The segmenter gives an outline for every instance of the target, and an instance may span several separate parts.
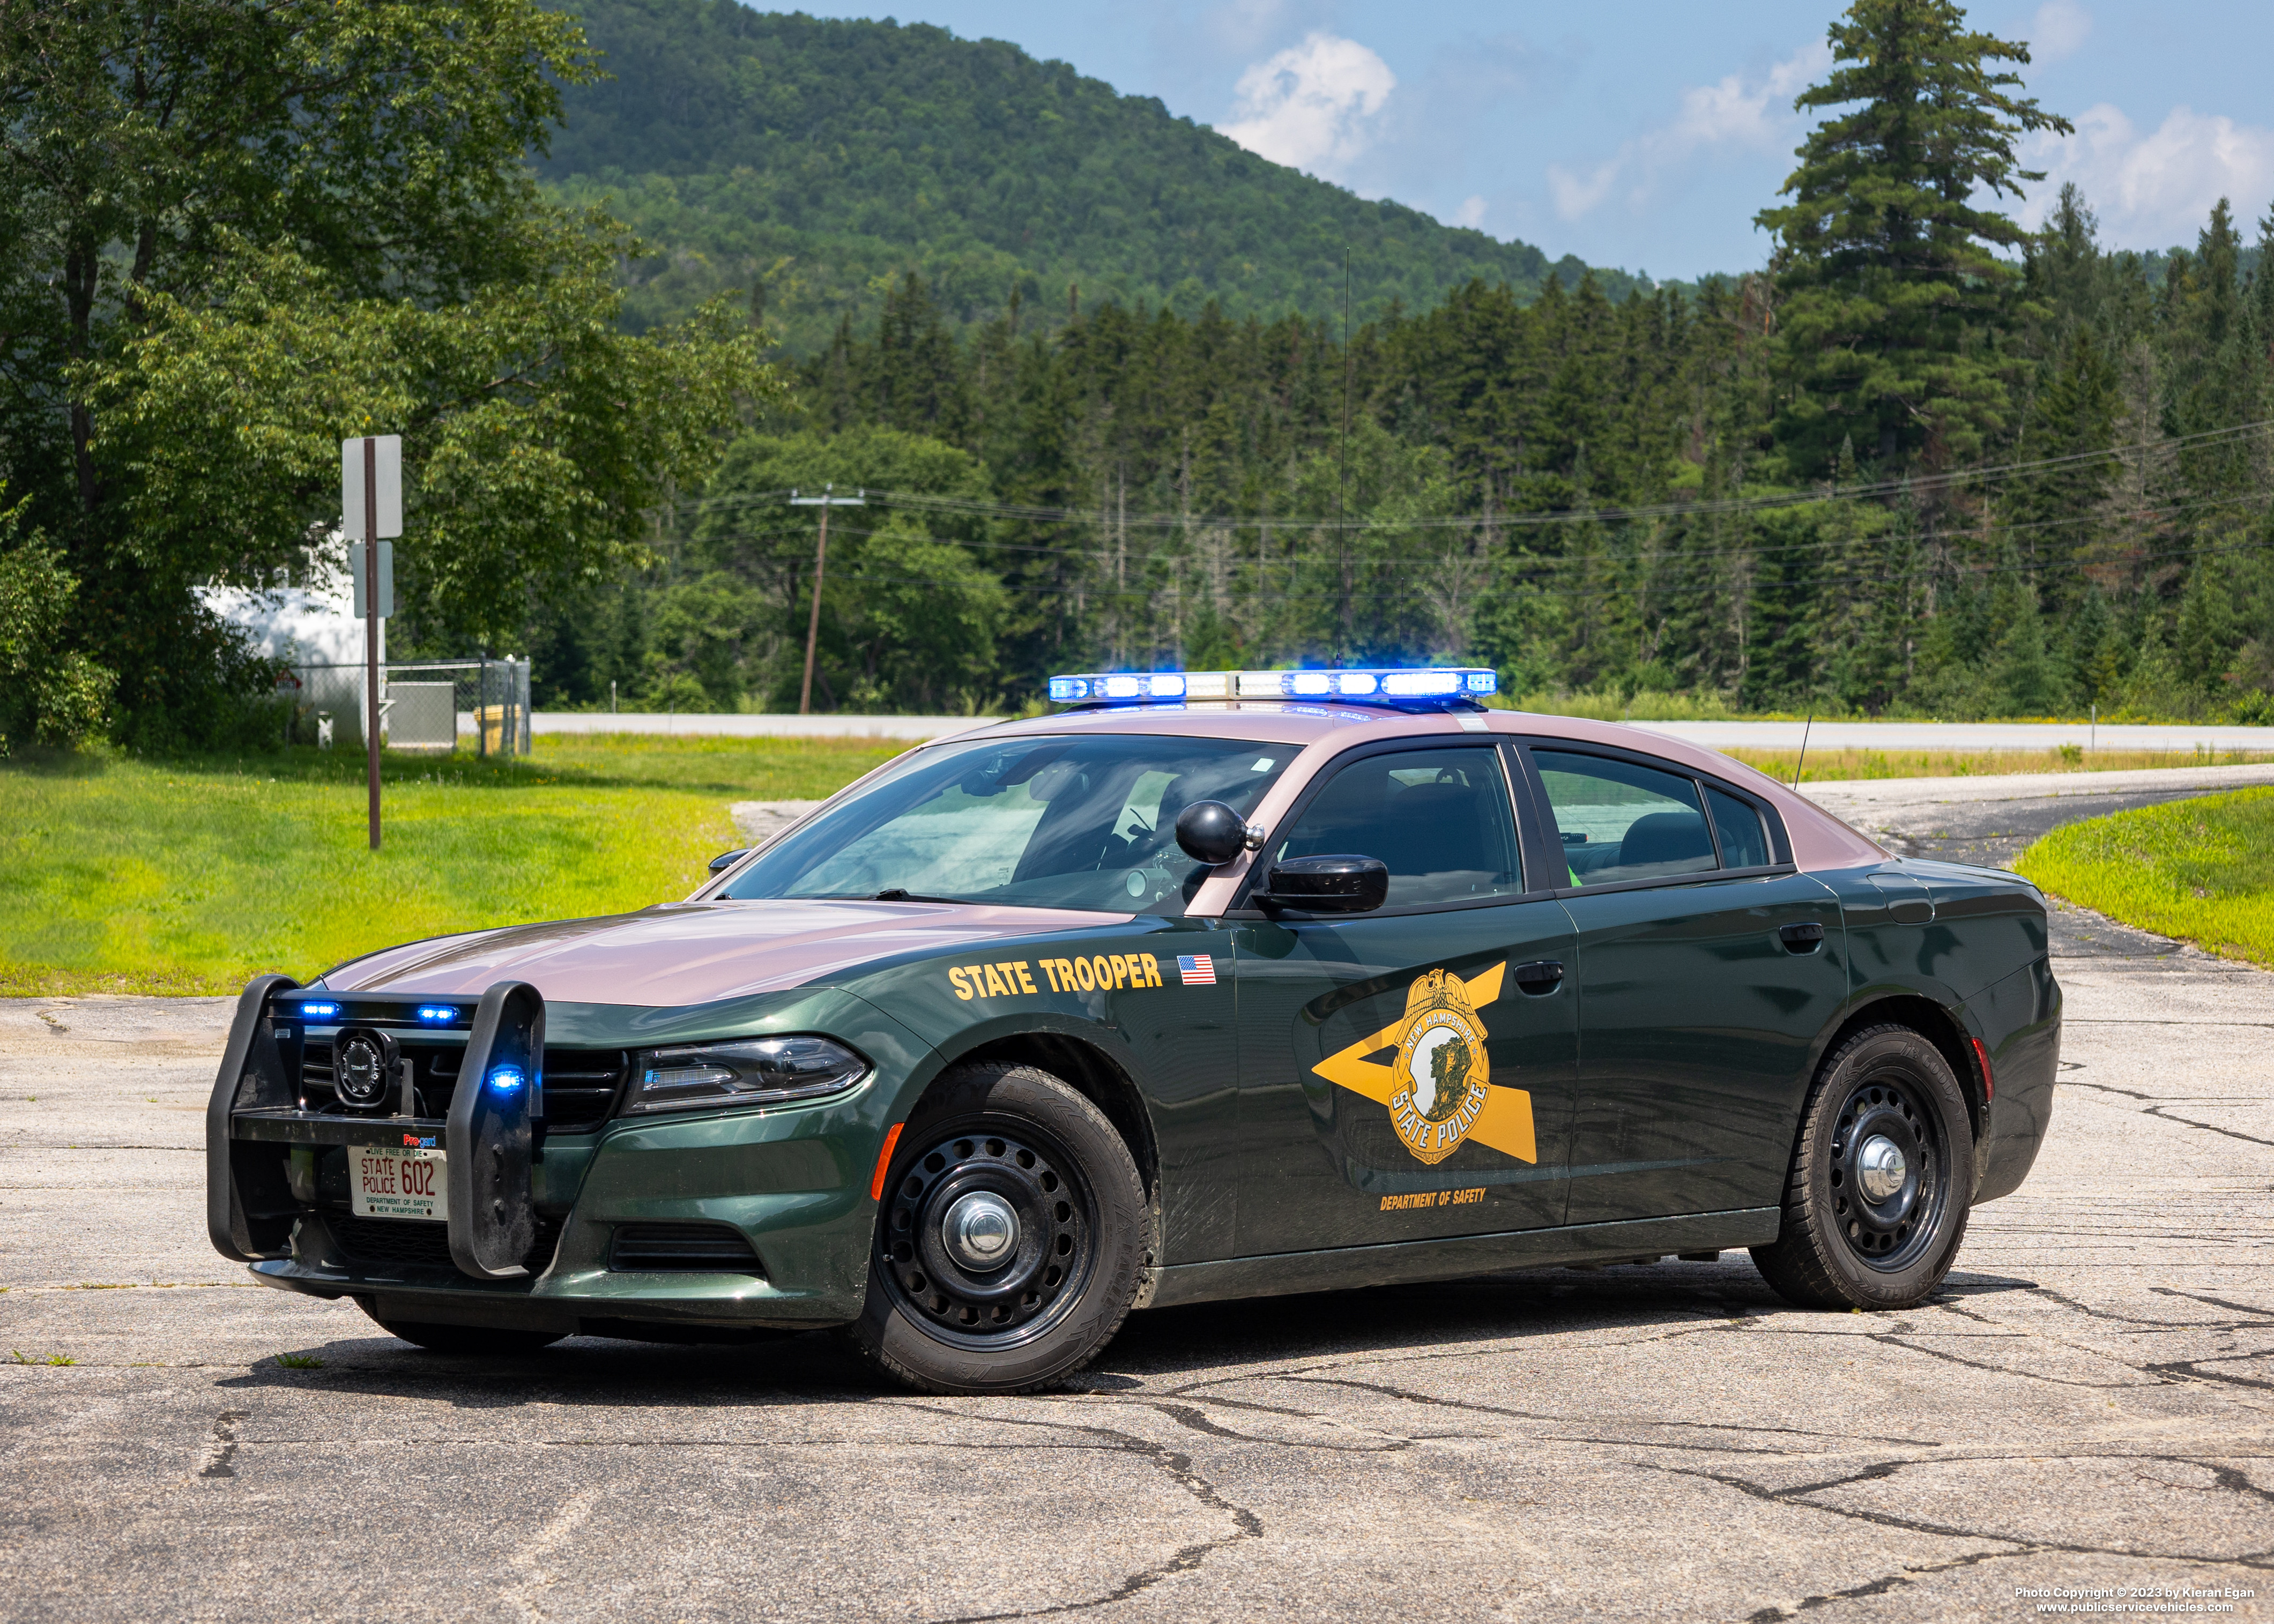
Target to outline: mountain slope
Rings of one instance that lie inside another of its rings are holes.
[[[1528,298],[1551,273],[1575,282],[1585,267],[1389,202],[1374,203],[1252,154],[1216,132],[999,41],[962,41],[941,28],[756,12],[731,0],[584,0],[575,6],[613,79],[568,91],[568,123],[540,172],[558,198],[608,203],[664,253],[634,269],[629,319],[639,326],[678,313],[718,288],[761,283],[769,322],[796,353],[820,348],[842,312],[862,322],[880,303],[882,280],[916,268],[960,322],[992,319],[1017,289],[1032,322],[1061,320],[1071,297],[1170,302],[1191,312],[1213,297],[1234,315],[1337,309],[1349,247],[1354,313],[1427,305],[1471,278],[1508,283]],[[1632,283],[1615,271],[1598,275],[1615,295]]]

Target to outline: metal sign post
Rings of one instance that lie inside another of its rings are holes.
[[[864,492],[845,499],[832,496],[833,485],[825,485],[823,495],[805,499],[794,488],[790,506],[817,506],[821,508],[815,579],[799,711],[802,716],[809,713],[816,654],[825,557],[829,509],[833,506],[864,507]]]
[[[360,612],[366,631],[365,730],[367,763],[369,847],[375,853],[381,846],[379,666],[380,620],[392,615],[392,549],[381,538],[399,537],[402,531],[401,444],[399,436],[368,436],[343,441],[343,536],[363,545],[357,574]]]

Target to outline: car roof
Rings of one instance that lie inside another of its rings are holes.
[[[1256,816],[1268,821],[1284,808],[1316,766],[1347,748],[1386,740],[1475,737],[1479,733],[1609,747],[1659,757],[1675,765],[1721,778],[1772,802],[1783,816],[1797,866],[1803,869],[1841,867],[1885,859],[1886,849],[1777,780],[1720,752],[1638,726],[1511,710],[1401,709],[1386,705],[1248,700],[1082,708],[989,726],[956,738],[1108,733],[1213,738],[1297,746],[1306,758],[1259,807]]]

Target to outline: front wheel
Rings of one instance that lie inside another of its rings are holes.
[[[1969,1207],[1973,1142],[1968,1105],[1946,1060],[1928,1039],[1907,1027],[1883,1025],[1850,1037],[1826,1063],[1806,1107],[1785,1197],[1781,1231],[1776,1243],[1751,1249],[1757,1266],[1773,1290],[1796,1306],[1901,1310],[1922,1302],[1944,1280],[1964,1235]]]
[[[878,1214],[866,1306],[851,1335],[867,1357],[900,1380],[927,1392],[963,1395],[1010,1394],[1044,1388],[1088,1362],[1117,1333],[1133,1302],[1145,1259],[1150,1220],[1141,1183],[1126,1146],[1098,1108],[1061,1080],[1033,1067],[984,1064],[951,1074],[905,1127]]]

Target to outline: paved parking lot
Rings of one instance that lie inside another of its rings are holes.
[[[2151,1586],[2251,1591],[2237,1617],[2264,1611],[2274,1564],[2274,976],[2184,953],[2101,946],[2073,918],[2060,949],[2069,1019],[2053,1137],[2025,1189],[1982,1210],[1942,1297],[1890,1317],[1795,1312],[1770,1296],[1746,1259],[1560,1272],[1140,1314],[1075,1393],[1002,1402],[916,1398],[871,1380],[817,1335],[742,1349],[668,1349],[584,1339],[496,1365],[416,1353],[347,1308],[251,1287],[202,1237],[200,1116],[228,1009],[222,1001],[67,1000],[0,1003],[0,1590],[9,1619],[448,1617],[688,1619],[1530,1619],[1660,1613],[1717,1619],[2022,1617],[2037,1610],[2022,1589]]]

